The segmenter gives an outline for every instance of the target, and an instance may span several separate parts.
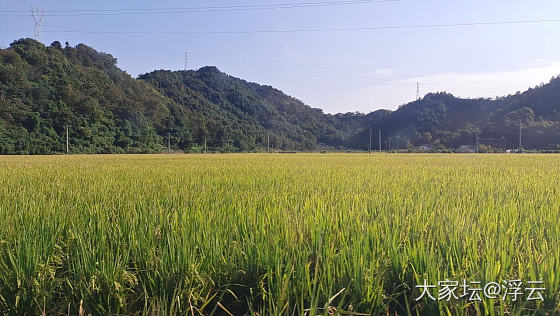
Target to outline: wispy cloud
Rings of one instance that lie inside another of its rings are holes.
[[[460,97],[472,98],[501,96],[514,93],[518,91],[524,91],[539,84],[548,82],[551,78],[560,74],[560,62],[535,61],[533,65],[516,70],[491,72],[471,73],[444,73],[425,76],[421,76],[389,81],[387,83],[370,86],[361,91],[362,97],[369,95],[371,102],[368,108],[384,108],[395,109],[400,105],[414,100],[416,93],[416,82],[420,84],[421,95],[431,92],[445,91]],[[368,111],[362,107],[361,111]]]
[[[397,73],[398,72],[394,69],[390,68],[383,68],[381,69],[377,69],[365,72],[362,73],[357,75],[356,77],[361,79],[364,78],[382,79],[386,79],[394,77]]]

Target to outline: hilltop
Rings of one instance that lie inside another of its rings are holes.
[[[427,94],[423,99],[402,105],[397,111],[379,110],[367,114],[354,112],[330,115],[317,108],[313,108],[273,87],[249,82],[226,74],[214,67],[204,67],[197,70],[181,71],[157,70],[134,78],[117,67],[117,60],[109,54],[100,52],[84,44],[73,46],[53,42],[49,47],[31,39],[20,39],[0,51],[0,154],[48,154],[65,152],[66,125],[70,125],[71,151],[75,153],[138,153],[160,152],[166,147],[169,134],[173,150],[199,152],[205,149],[226,152],[264,150],[270,141],[271,148],[290,151],[313,150],[319,144],[335,149],[368,149],[370,129],[374,134],[371,147],[379,148],[377,132],[382,130],[382,148],[410,148],[421,145],[428,145],[440,150],[474,143],[477,133],[483,145],[499,148],[514,147],[517,141],[520,122],[525,135],[523,143],[525,148],[557,149],[560,142],[560,79],[554,77],[550,82],[517,94],[495,99],[461,99],[445,92]]]

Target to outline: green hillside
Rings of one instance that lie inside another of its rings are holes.
[[[65,127],[70,124],[71,152],[85,153],[156,152],[161,151],[162,135],[168,130],[189,132],[185,127],[185,112],[183,108],[161,95],[146,83],[136,80],[116,67],[116,59],[108,54],[100,53],[82,44],[72,47],[55,42],[49,47],[30,39],[22,39],[11,44],[10,48],[0,50],[0,154],[42,154],[59,153],[65,151]]]
[[[0,50],[0,154],[50,154],[66,152],[66,127],[69,126],[70,153],[146,153],[166,151],[169,136],[172,149],[186,152],[217,151],[223,152],[264,151],[270,143],[272,150],[301,151],[322,148],[367,150],[372,131],[372,148],[379,148],[378,134],[381,129],[381,148],[402,149],[423,145],[439,150],[453,149],[463,145],[475,145],[477,136],[482,147],[498,149],[517,148],[521,123],[524,148],[556,150],[560,143],[560,79],[554,77],[550,82],[517,94],[495,99],[461,99],[444,92],[429,94],[422,99],[403,105],[397,111],[380,110],[366,114],[353,112],[330,115],[272,87],[249,82],[222,73],[215,67],[204,67],[195,71],[179,71],[157,70],[134,78],[117,67],[117,60],[109,54],[99,52],[83,44],[72,47],[55,42],[48,47],[31,39],[21,39],[12,43],[9,48]]]

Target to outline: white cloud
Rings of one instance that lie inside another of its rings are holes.
[[[362,81],[373,80],[374,83],[377,80],[384,79],[383,81],[384,83],[388,79],[394,78],[397,74],[397,70],[390,68],[383,68],[379,69],[368,70],[352,74],[349,80],[352,81]]]
[[[550,63],[550,61],[546,59],[536,59],[532,61],[532,64],[537,65],[541,65]]]
[[[390,68],[385,68],[381,69],[373,70],[373,71],[362,74],[363,77],[385,78],[390,78],[395,76],[397,72],[394,69]]]
[[[469,98],[502,96],[526,90],[542,83],[547,83],[551,78],[560,74],[560,62],[534,61],[540,64],[516,70],[506,71],[475,73],[446,73],[395,80],[379,85],[370,86],[364,89],[359,93],[360,103],[369,102],[367,107],[362,106],[359,111],[368,111],[381,108],[395,109],[400,105],[412,101],[416,95],[416,82],[419,82],[421,97],[429,92],[445,91],[454,94],[455,96]]]

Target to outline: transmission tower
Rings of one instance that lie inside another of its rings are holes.
[[[44,9],[41,9],[33,5],[31,7],[31,13],[34,20],[35,25],[34,30],[34,36],[35,40],[40,41],[41,41],[41,25],[44,23],[45,19],[45,13]]]
[[[187,71],[188,67],[188,52],[185,52],[184,55],[184,70]]]
[[[419,82],[417,82],[417,87],[416,96],[416,100],[419,100],[420,98]]]

